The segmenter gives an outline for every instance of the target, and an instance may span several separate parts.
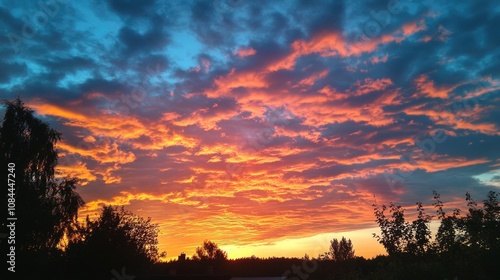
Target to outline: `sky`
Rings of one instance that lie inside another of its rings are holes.
[[[500,6],[493,1],[327,1],[254,1],[232,0],[196,1],[90,1],[44,0],[40,1],[0,1],[0,93],[2,99],[21,98],[39,117],[64,136],[57,146],[59,153],[58,177],[75,176],[81,179],[77,190],[87,204],[78,215],[94,217],[104,204],[121,206],[139,216],[149,217],[160,226],[159,247],[171,259],[184,252],[189,256],[207,239],[216,242],[232,258],[258,256],[314,257],[328,250],[329,240],[345,236],[351,239],[358,256],[372,257],[385,251],[371,234],[378,231],[371,205],[394,203],[404,206],[411,216],[417,201],[422,201],[428,214],[434,214],[432,191],[439,191],[447,209],[465,206],[465,192],[470,192],[477,202],[486,198],[487,191],[500,189],[500,48]]]

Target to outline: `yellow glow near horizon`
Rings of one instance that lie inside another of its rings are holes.
[[[339,239],[343,236],[349,239],[353,242],[354,249],[357,256],[362,256],[366,258],[370,258],[380,254],[385,254],[384,248],[372,237],[372,233],[378,232],[378,228],[370,228],[361,230],[335,233],[324,233],[309,237],[293,239],[286,239],[275,242],[271,244],[264,244],[240,246],[221,246],[222,249],[227,251],[229,258],[234,259],[245,257],[249,257],[253,255],[262,258],[275,256],[276,257],[303,257],[306,253],[310,258],[315,258],[329,250],[330,240],[335,238]]]
[[[367,259],[386,254],[386,252],[382,245],[378,243],[372,234],[381,232],[378,227],[371,228],[353,231],[330,233],[324,233],[308,237],[292,239],[285,239],[270,243],[264,243],[244,245],[228,245],[218,244],[222,250],[227,251],[229,259],[236,259],[254,256],[261,258],[273,257],[302,258],[306,254],[312,258],[316,258],[322,253],[329,251],[330,241],[335,238],[340,239],[344,237],[352,241],[356,256],[361,256]],[[439,221],[433,221],[430,225],[431,233],[435,234],[439,226]],[[173,260],[177,260],[178,255],[183,252],[179,252],[176,256],[168,256],[164,261]],[[185,251],[187,257],[191,257],[195,251],[191,252]]]
[[[219,244],[220,248],[228,253],[228,258],[233,259],[255,256],[260,258],[275,257],[296,257],[301,258],[306,254],[312,258],[316,258],[320,254],[329,251],[330,241],[335,238],[340,239],[344,236],[352,241],[356,255],[370,258],[380,254],[385,254],[384,248],[372,237],[372,233],[378,232],[379,228],[370,228],[361,230],[335,233],[324,233],[309,237],[292,239],[285,239],[271,243],[264,243],[244,245],[227,245]],[[181,251],[176,254],[168,256],[165,260],[176,260]],[[194,252],[186,252],[187,257],[191,257]]]

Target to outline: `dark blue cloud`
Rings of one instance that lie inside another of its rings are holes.
[[[135,1],[129,0],[109,0],[108,3],[111,9],[117,13],[121,15],[135,17],[141,17],[148,16],[149,11],[155,9],[154,5],[156,0]]]

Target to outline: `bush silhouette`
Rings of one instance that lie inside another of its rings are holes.
[[[218,245],[214,242],[207,240],[205,240],[202,247],[198,247],[194,256],[193,254],[193,260],[212,261],[218,261],[227,260],[227,253],[219,248]]]
[[[158,261],[162,255],[158,250],[158,240],[157,238],[159,230],[157,224],[152,224],[150,219],[146,220],[120,208],[109,206],[104,206],[101,213],[100,217],[93,222],[87,217],[86,223],[80,226],[78,237],[69,242],[67,253],[68,258],[75,267],[84,264],[85,267],[89,267],[89,273],[96,275],[104,275],[113,269],[119,269],[122,267],[127,267],[128,271],[136,273],[143,272],[152,264]]]

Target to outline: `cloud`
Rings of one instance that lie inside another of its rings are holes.
[[[233,53],[241,58],[254,55],[256,54],[256,50],[250,47],[251,48],[243,48],[239,49]]]
[[[136,17],[137,16],[146,16],[149,9],[154,9],[153,3],[154,5],[155,1],[153,0],[148,0],[139,2],[135,1],[127,1],[113,0],[109,0],[107,3],[112,10],[118,13],[123,15]]]
[[[425,75],[420,75],[415,81],[415,83],[418,91],[422,94],[428,96],[428,97],[445,99],[448,98],[449,92],[459,86],[459,85],[452,86],[450,87],[446,87],[436,88],[434,82],[431,80]]]

